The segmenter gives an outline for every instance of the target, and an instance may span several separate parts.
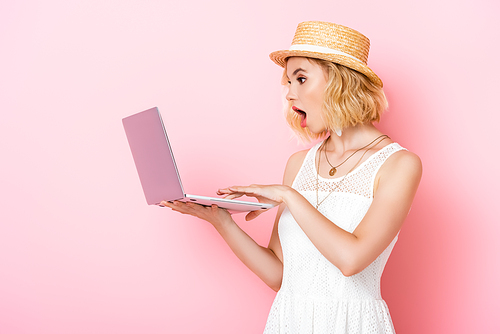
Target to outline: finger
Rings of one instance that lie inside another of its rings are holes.
[[[253,196],[257,194],[255,190],[250,188],[251,187],[231,187],[230,189],[229,187],[230,193],[231,194],[238,194],[240,197],[244,195],[249,196]]]
[[[210,208],[212,212],[212,214],[217,214],[217,212],[219,209],[219,208],[216,204],[212,204]]]
[[[167,206],[173,210],[182,213],[189,213],[190,209],[189,211],[190,207],[187,204],[179,201],[174,201]]]
[[[168,207],[177,212],[184,214],[196,215],[201,211],[199,207],[203,208],[203,207],[196,204],[190,202],[186,203],[179,201],[174,201],[172,202],[167,202],[163,203]]]
[[[256,195],[261,193],[264,189],[262,186],[256,185],[252,185],[248,186],[236,186],[228,188],[234,192],[238,192],[240,193],[251,194]]]
[[[173,202],[166,201],[162,201],[160,204],[160,206],[165,207],[172,208],[170,209],[175,209],[176,207]]]
[[[231,193],[231,191],[227,188],[220,188],[222,189],[218,189],[217,192],[218,195],[222,195]]]
[[[256,218],[261,214],[266,211],[268,211],[264,209],[260,209],[262,210],[257,210],[249,212],[245,217],[245,220],[248,221],[252,220]]]
[[[210,207],[205,206],[200,204],[189,202],[180,202],[186,209],[188,211],[192,213],[193,214],[201,213],[205,213]]]
[[[226,189],[230,191],[231,192],[245,192],[245,189],[248,187],[238,186],[232,186]]]
[[[222,196],[224,197],[222,198],[226,198],[227,196],[231,196],[240,197],[245,195],[245,193],[243,192],[234,191],[228,188],[226,189],[220,189],[217,193],[217,195]]]
[[[230,194],[223,197],[225,199],[232,200],[236,198],[239,198],[243,196],[243,194]]]

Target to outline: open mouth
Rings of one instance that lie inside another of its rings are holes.
[[[302,110],[294,106],[292,106],[292,110],[294,110],[301,118],[300,126],[303,128],[307,127],[306,126],[306,122],[307,114]]]

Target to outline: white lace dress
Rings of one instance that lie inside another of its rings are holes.
[[[347,278],[318,251],[296,222],[289,211],[285,209],[280,220],[278,230],[283,252],[284,268],[282,285],[271,308],[264,333],[268,334],[275,333],[336,333],[364,334],[379,333],[395,333],[387,305],[381,297],[380,290],[380,279],[385,265],[397,239],[397,236],[377,259],[361,272]],[[371,156],[354,170],[341,182],[342,177],[332,179],[318,178],[319,202],[326,198],[319,207],[319,211],[338,226],[349,232],[353,232],[366,213],[373,200],[374,180],[378,170],[390,155],[404,148],[393,142]],[[320,143],[310,149],[292,186],[311,203],[315,206],[317,184],[315,158]],[[326,197],[339,182],[341,183],[335,192]]]

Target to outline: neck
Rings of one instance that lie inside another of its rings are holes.
[[[343,129],[342,131],[342,135],[338,136],[334,131],[330,131],[330,137],[326,145],[326,151],[334,151],[340,154],[346,151],[355,150],[360,148],[364,146],[374,139],[382,134],[372,123],[368,123],[366,124],[361,124]]]

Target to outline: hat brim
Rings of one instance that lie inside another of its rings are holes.
[[[325,60],[329,61],[345,66],[363,74],[368,77],[371,82],[380,87],[383,87],[383,83],[379,77],[366,65],[362,63],[347,56],[336,54],[331,54],[307,51],[297,50],[282,50],[273,52],[269,55],[270,59],[278,65],[284,68],[288,57],[305,57]]]

